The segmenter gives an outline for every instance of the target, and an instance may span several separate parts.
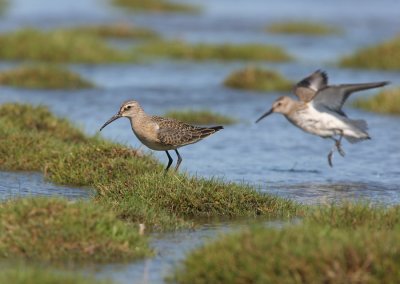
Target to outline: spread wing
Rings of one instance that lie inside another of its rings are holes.
[[[364,90],[376,88],[384,86],[390,83],[385,81],[383,82],[366,83],[356,84],[346,84],[329,86],[322,89],[317,92],[315,96],[312,100],[314,107],[321,109],[328,109],[338,113],[345,116],[344,111],[343,113],[342,108],[347,99],[352,93]]]
[[[308,102],[312,100],[312,99],[318,91],[326,87],[328,83],[328,77],[325,71],[318,70],[313,73],[300,81],[295,85],[294,90],[295,95],[300,99],[300,101]]]

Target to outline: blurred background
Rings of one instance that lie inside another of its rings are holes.
[[[313,0],[299,1],[261,1],[195,0],[182,2],[111,0],[54,1],[50,0],[3,0],[0,9],[0,102],[20,102],[46,105],[59,116],[67,117],[90,134],[95,134],[103,123],[118,110],[121,103],[129,98],[139,101],[148,113],[161,115],[176,111],[203,111],[224,116],[232,123],[225,130],[202,142],[182,149],[183,162],[182,169],[192,174],[209,177],[214,176],[233,181],[242,181],[257,185],[263,190],[308,203],[327,202],[343,198],[366,198],[378,202],[391,203],[399,201],[400,170],[399,165],[399,117],[392,113],[381,113],[354,107],[353,101],[347,103],[345,109],[351,117],[366,119],[369,123],[372,140],[352,145],[345,142],[346,157],[335,156],[333,169],[328,166],[326,156],[332,145],[331,141],[308,135],[293,127],[281,115],[273,115],[255,126],[254,121],[267,109],[278,96],[291,94],[291,85],[318,69],[327,71],[331,84],[390,80],[392,84],[384,89],[395,89],[399,84],[399,52],[400,2],[392,0],[374,1],[344,1],[326,2]],[[139,141],[133,136],[128,120],[119,120],[101,134],[108,138],[136,147],[141,147]],[[2,173],[2,191],[7,192],[36,183],[42,185],[39,178],[27,178],[26,174]],[[277,74],[288,83],[289,87],[264,86]],[[354,95],[351,100],[373,98],[380,90],[375,90]],[[166,162],[165,153],[153,153],[162,162]],[[369,54],[364,49],[371,46],[378,48]],[[215,121],[197,121],[193,118],[194,123],[203,124]]]
[[[95,134],[104,121],[117,111],[123,100],[132,99],[139,101],[148,113],[163,115],[168,111],[199,110],[226,116],[235,122],[223,131],[200,143],[182,149],[183,162],[182,169],[190,173],[208,177],[212,176],[255,184],[267,191],[308,203],[318,203],[345,197],[370,197],[379,202],[398,202],[399,166],[399,118],[392,114],[381,114],[354,108],[350,101],[345,108],[351,117],[366,119],[369,123],[372,140],[353,145],[345,144],[346,158],[334,157],[334,168],[328,168],[326,157],[332,142],[300,132],[279,115],[273,115],[255,126],[254,121],[267,109],[278,96],[290,94],[290,86],[317,69],[327,70],[331,84],[390,80],[394,89],[399,83],[399,47],[400,3],[396,1],[339,1],[331,4],[312,0],[291,2],[254,0],[250,1],[187,1],[183,2],[111,0],[60,1],[2,0],[0,22],[0,102],[20,102],[46,105],[57,114],[68,118],[91,134]],[[101,134],[105,137],[140,148],[140,143],[132,134],[128,120],[119,120]],[[289,88],[282,88],[252,85],[276,80],[273,76],[260,71],[273,71],[290,83]],[[361,49],[392,40],[392,47],[375,51],[375,55],[356,55]],[[352,99],[374,97],[378,90],[353,95]],[[4,186],[15,184],[14,174],[9,181],[4,177]],[[167,162],[164,153],[154,153],[160,161]],[[254,79],[254,70],[262,72],[259,79]],[[234,83],[226,83],[230,75]]]
[[[77,1],[57,0],[0,0],[0,103],[16,102],[47,106],[57,115],[68,118],[90,135],[97,134],[100,127],[109,117],[117,112],[122,102],[131,99],[139,101],[147,113],[175,117],[196,124],[223,124],[226,129],[199,143],[181,149],[182,169],[190,174],[252,184],[261,190],[308,204],[329,203],[344,199],[366,199],[375,203],[392,204],[400,201],[400,59],[400,2],[395,0],[369,1],[361,0],[339,1],[192,0],[173,2],[158,0],[83,0]],[[318,69],[326,70],[331,84],[354,83],[388,80],[392,84],[382,90],[367,91],[353,95],[344,108],[351,118],[368,120],[372,140],[352,145],[344,141],[345,158],[334,155],[334,168],[329,168],[326,156],[333,145],[331,141],[307,134],[294,127],[280,115],[272,115],[257,125],[253,122],[281,95],[290,95],[293,84]],[[122,283],[131,283],[135,279],[153,283],[162,282],[164,277],[185,253],[219,231],[226,231],[230,226],[207,225],[195,232],[172,233],[153,238],[152,245],[160,253],[152,259],[125,265],[106,265],[93,269],[99,277],[109,277]],[[0,172],[0,198],[27,194],[75,197],[88,196],[88,190],[59,186],[46,182],[39,173]],[[128,120],[120,119],[105,129],[100,135],[150,153],[133,135]],[[165,154],[152,152],[161,163],[167,163]]]

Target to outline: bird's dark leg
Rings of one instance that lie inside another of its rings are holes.
[[[332,160],[334,151],[337,149],[337,144],[338,140],[337,140],[333,137],[330,138],[335,141],[335,144],[334,145],[328,154],[327,159],[328,157],[328,163],[330,167],[334,167],[333,166]]]
[[[170,167],[173,161],[173,160],[168,151],[165,151],[168,157],[168,164],[164,171],[164,176],[168,171],[168,170]]]
[[[182,159],[178,151],[177,150],[176,148],[175,151],[177,155],[178,159],[175,169],[175,171],[178,171],[178,169],[182,161]]]
[[[340,155],[343,157],[345,156],[345,153],[341,146],[341,142],[343,137],[343,132],[342,130],[339,138],[339,140],[335,140],[335,145]]]

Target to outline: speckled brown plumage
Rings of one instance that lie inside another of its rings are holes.
[[[168,145],[175,146],[182,146],[198,142],[200,140],[222,129],[222,126],[210,127],[200,127],[187,124],[173,119],[165,118],[157,116],[152,116],[151,120],[157,123],[159,127],[158,133],[158,137],[161,143]]]

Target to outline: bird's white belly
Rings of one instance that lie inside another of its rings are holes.
[[[343,129],[347,128],[345,123],[341,120],[335,116],[329,113],[323,112],[319,112],[311,108],[307,108],[306,110],[300,111],[296,117],[291,122],[303,130],[307,132],[318,136],[327,137],[338,135],[342,133]]]

